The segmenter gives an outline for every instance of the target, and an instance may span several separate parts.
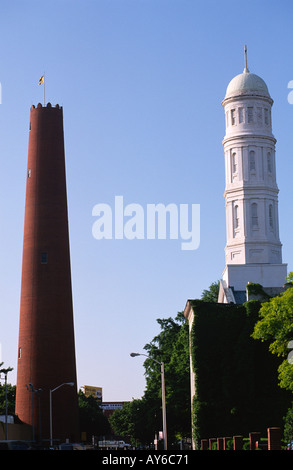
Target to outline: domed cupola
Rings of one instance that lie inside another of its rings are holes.
[[[226,90],[226,94],[224,100],[230,98],[234,98],[238,96],[248,95],[249,96],[260,96],[265,97],[271,99],[269,91],[267,86],[265,82],[262,78],[255,74],[250,72],[247,66],[247,50],[245,45],[245,67],[243,73],[239,74],[232,79],[228,85]]]

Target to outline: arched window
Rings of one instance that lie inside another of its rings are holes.
[[[250,151],[249,154],[249,168],[250,172],[254,172],[256,170],[255,153],[254,151]]]
[[[235,229],[239,228],[239,207],[240,206],[236,205],[234,207],[234,225]]]
[[[274,226],[273,215],[273,207],[271,203],[269,206],[269,225],[272,230]]]
[[[236,173],[237,171],[237,157],[235,151],[232,155],[232,173]]]
[[[262,109],[261,107],[257,107],[257,122],[260,126],[262,123]]]
[[[231,109],[231,124],[234,125],[236,124],[235,109]]]
[[[248,123],[253,123],[253,107],[248,107],[247,109]]]
[[[269,151],[267,154],[267,165],[268,173],[272,173],[272,163],[271,154]]]
[[[266,108],[264,110],[265,124],[268,125],[269,125],[269,110],[270,109]]]
[[[254,228],[258,227],[258,210],[257,205],[256,203],[252,203],[251,208],[251,213],[252,227]]]
[[[243,111],[244,109],[243,107],[239,107],[238,109],[238,113],[239,123],[242,123],[244,120],[244,115]]]

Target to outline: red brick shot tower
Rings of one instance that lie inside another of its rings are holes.
[[[50,389],[55,391],[51,393],[52,401],[52,432],[54,440],[59,439],[62,443],[67,437],[72,441],[78,440],[78,414],[74,330],[68,222],[63,123],[63,109],[57,105],[53,108],[49,102],[45,108],[40,104],[31,107],[28,153],[23,250],[20,310],[16,400],[15,412],[22,422],[30,424],[33,430],[32,435],[35,439],[50,439]],[[67,385],[73,382],[74,386]]]

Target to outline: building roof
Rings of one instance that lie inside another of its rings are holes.
[[[270,96],[267,85],[262,78],[255,74],[249,72],[249,71],[246,67],[243,72],[244,73],[239,74],[232,79],[229,84],[226,91],[225,99],[229,97],[246,94],[255,94],[264,96],[270,98]]]

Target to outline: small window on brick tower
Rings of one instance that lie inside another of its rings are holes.
[[[42,252],[41,255],[41,264],[47,264],[48,260],[48,254],[46,252]]]

